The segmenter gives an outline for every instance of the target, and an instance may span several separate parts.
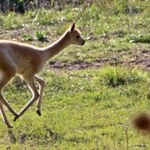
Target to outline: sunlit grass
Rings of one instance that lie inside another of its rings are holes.
[[[35,106],[33,105],[31,109],[15,123],[13,123],[14,129],[12,130],[18,144],[8,144],[12,147],[24,146],[24,148],[30,148],[34,145],[43,145],[44,150],[50,147],[54,148],[62,149],[74,147],[83,148],[89,147],[89,149],[96,148],[102,148],[106,147],[110,149],[115,148],[120,148],[120,144],[123,149],[127,147],[127,137],[129,142],[129,147],[135,144],[135,138],[136,140],[136,144],[145,144],[145,146],[149,146],[149,142],[138,138],[136,131],[132,128],[130,123],[132,115],[138,111],[148,111],[149,107],[148,88],[148,74],[141,74],[141,71],[135,70],[122,69],[122,67],[105,67],[102,69],[94,69],[75,71],[67,72],[63,69],[61,72],[53,71],[49,72],[45,70],[43,74],[47,84],[42,104],[42,116],[39,118],[35,111]],[[21,92],[11,92],[12,88],[10,87],[6,96],[10,99],[14,99],[14,94],[16,98],[12,105],[17,109],[22,107],[29,97],[25,90],[21,91],[20,88],[16,88]],[[109,78],[114,78],[119,83],[116,87],[108,85],[107,80],[112,80]],[[5,136],[3,135],[7,130],[4,124],[0,123],[4,128],[1,133],[2,138],[9,142],[9,135]],[[120,84],[120,76],[125,80],[124,84]],[[22,145],[19,140],[24,140]],[[128,133],[126,134],[126,129]]]

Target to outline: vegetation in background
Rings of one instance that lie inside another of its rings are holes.
[[[44,32],[40,31],[36,31],[36,36],[38,40],[39,41],[43,42],[47,40],[47,39]]]

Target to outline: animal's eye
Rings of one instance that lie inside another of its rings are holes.
[[[81,37],[78,35],[77,34],[76,39],[79,39]]]

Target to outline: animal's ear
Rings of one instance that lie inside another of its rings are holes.
[[[73,32],[75,28],[75,23],[73,23],[70,28],[70,32]]]

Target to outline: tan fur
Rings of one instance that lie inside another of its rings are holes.
[[[72,44],[83,45],[85,42],[81,36],[80,34],[81,34],[79,30],[75,28],[75,24],[71,24],[73,25],[55,42],[49,46],[44,48],[39,48],[29,45],[21,43],[14,42],[8,41],[0,41],[0,108],[2,116],[4,121],[8,127],[12,127],[6,117],[3,107],[4,104],[8,109],[15,117],[14,121],[22,115],[23,115],[28,108],[37,100],[37,112],[40,116],[41,115],[41,111],[40,109],[42,96],[45,84],[44,80],[39,77],[36,75],[44,66],[48,60],[59,52],[66,47]],[[9,105],[6,99],[2,96],[1,92],[3,88],[15,75],[19,75],[20,76],[26,81],[28,86],[31,91],[33,96],[23,109],[18,113]],[[35,82],[37,82],[39,86],[39,92],[36,87]]]

